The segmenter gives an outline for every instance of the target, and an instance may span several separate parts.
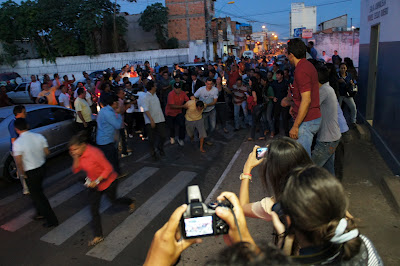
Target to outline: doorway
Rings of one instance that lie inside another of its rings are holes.
[[[368,123],[372,126],[374,118],[375,98],[376,94],[377,76],[378,57],[379,47],[379,43],[380,23],[371,27],[370,45],[369,58],[368,84],[367,91],[366,119]]]

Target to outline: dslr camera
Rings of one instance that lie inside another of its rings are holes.
[[[212,202],[207,205],[202,202],[202,197],[198,185],[192,185],[187,188],[188,205],[187,209],[183,215],[181,221],[181,230],[182,234],[185,239],[224,234],[228,234],[229,227],[224,220],[223,220],[216,215],[215,210],[218,207],[223,207],[232,208],[233,207],[229,201],[218,201]]]

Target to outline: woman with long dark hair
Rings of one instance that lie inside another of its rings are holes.
[[[278,235],[285,236],[287,232],[294,233],[300,247],[299,254],[291,257],[295,264],[319,265],[383,265],[382,261],[370,240],[365,236],[360,234],[352,217],[347,216],[348,201],[343,187],[339,181],[326,170],[317,166],[309,166],[301,168],[296,168],[290,173],[284,190],[280,198],[281,214],[279,218],[276,213],[272,213],[274,226]],[[287,241],[284,245],[284,250],[292,250]],[[282,219],[286,224],[285,226],[281,221]]]
[[[347,71],[347,66],[345,63],[341,63],[339,67],[338,79],[339,89],[339,103],[341,107],[343,102],[349,107],[350,111],[350,122],[353,127],[355,126],[357,114],[357,110],[355,102],[353,96],[355,96],[351,94],[351,88],[356,85],[355,84],[352,77]]]

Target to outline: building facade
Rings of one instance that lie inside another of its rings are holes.
[[[291,5],[290,20],[290,37],[292,38],[294,34],[294,29],[299,28],[312,29],[314,33],[317,29],[317,8],[316,6],[312,6],[306,7],[304,3],[302,2],[300,3],[292,3]]]
[[[400,56],[400,29],[399,25],[400,1],[396,0],[361,0],[360,37],[359,92],[357,96],[356,101],[359,113],[369,124],[376,145],[389,165],[396,174],[400,174],[400,141],[399,137],[400,133],[400,103],[399,105],[400,94],[399,81],[396,73],[399,68]]]

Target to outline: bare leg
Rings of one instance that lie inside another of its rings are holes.
[[[200,151],[204,153],[205,151],[203,148],[204,142],[204,138],[200,138]]]

